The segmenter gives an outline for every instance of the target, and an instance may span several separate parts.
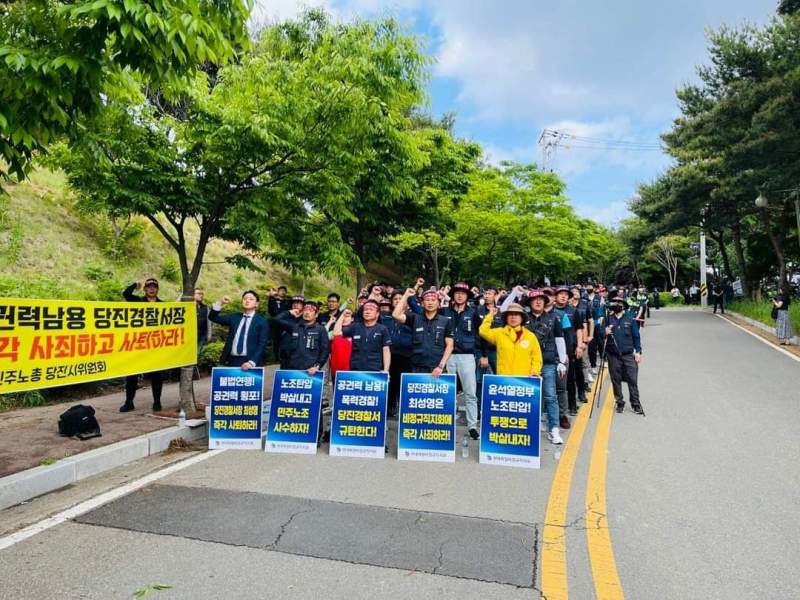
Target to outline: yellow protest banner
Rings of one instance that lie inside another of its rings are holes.
[[[194,302],[105,302],[57,300],[0,299],[0,393],[5,393],[87,382],[196,364],[197,333],[196,308]]]

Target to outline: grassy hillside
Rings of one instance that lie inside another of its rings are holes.
[[[0,297],[76,298],[87,299],[121,299],[121,290],[130,283],[147,276],[156,276],[161,282],[160,296],[164,299],[176,299],[180,289],[180,276],[174,251],[148,221],[137,217],[128,222],[113,223],[103,215],[81,213],[76,209],[74,196],[67,188],[62,174],[41,170],[33,173],[29,182],[8,186],[9,196],[0,198]],[[271,264],[256,261],[266,274],[240,269],[224,262],[225,257],[239,252],[235,244],[216,240],[209,244],[199,282],[206,290],[206,297],[211,300],[250,288],[263,288],[281,284],[288,285],[291,294],[304,290],[308,297],[322,297],[332,289],[352,296],[353,283],[315,277],[304,281]]]

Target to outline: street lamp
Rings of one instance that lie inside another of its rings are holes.
[[[761,208],[766,208],[768,205],[768,201],[766,197],[767,196],[764,196],[763,192],[759,191],[759,196],[755,199],[755,203],[756,207]]]

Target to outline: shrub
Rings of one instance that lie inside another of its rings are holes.
[[[126,286],[121,282],[115,279],[106,279],[97,283],[96,300],[115,301],[123,301],[122,292]]]
[[[224,342],[220,341],[214,341],[206,344],[202,349],[198,357],[198,366],[207,368],[211,368],[219,365],[221,361],[221,357],[224,346]]]
[[[99,265],[88,265],[84,270],[85,275],[90,281],[99,282],[110,279],[113,274],[112,272]]]
[[[53,299],[57,299],[69,297],[69,290],[63,287],[61,282],[53,278],[41,276],[35,276],[20,278],[8,275],[0,275],[0,297],[11,298],[11,297],[22,298]]]
[[[0,411],[20,408],[42,406],[48,403],[47,398],[39,390],[33,390],[29,391],[4,394],[0,395]]]
[[[160,274],[162,278],[172,283],[177,283],[180,281],[181,277],[180,269],[175,258],[171,257],[166,257],[162,264]]]

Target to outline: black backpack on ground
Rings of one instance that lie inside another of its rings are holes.
[[[93,407],[79,404],[71,407],[59,416],[59,420],[58,427],[60,435],[69,437],[76,436],[82,440],[101,436],[99,425],[95,417],[95,411]]]

